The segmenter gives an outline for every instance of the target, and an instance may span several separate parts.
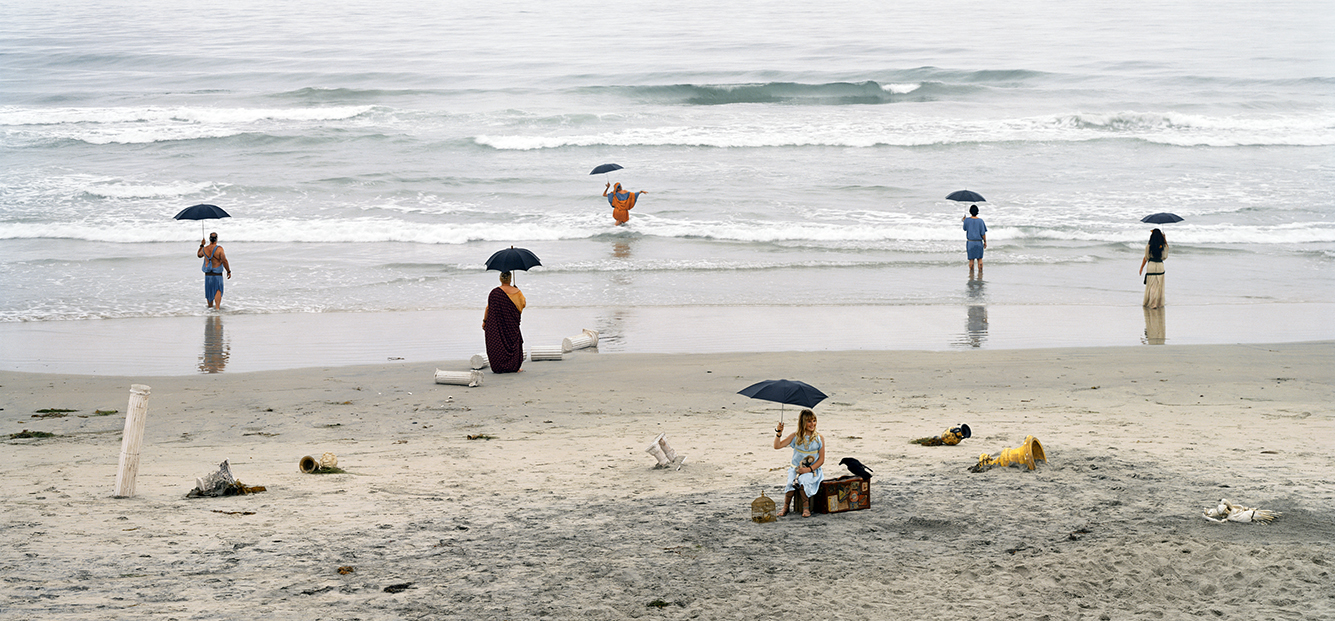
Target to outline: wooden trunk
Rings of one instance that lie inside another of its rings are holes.
[[[846,476],[842,478],[822,481],[820,490],[813,504],[814,511],[818,513],[836,513],[870,508],[870,481],[854,476]]]

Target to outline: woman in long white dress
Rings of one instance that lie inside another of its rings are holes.
[[[1168,249],[1165,235],[1157,228],[1152,230],[1139,271],[1144,274],[1145,291],[1143,301],[1143,307],[1153,309],[1164,307],[1164,262]]]

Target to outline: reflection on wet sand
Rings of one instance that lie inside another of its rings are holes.
[[[1145,319],[1145,332],[1141,343],[1149,345],[1161,345],[1166,343],[1166,329],[1165,308],[1161,306],[1155,309],[1143,308]]]
[[[613,269],[609,273],[609,285],[608,300],[625,303],[627,307],[613,307],[608,309],[608,313],[597,318],[595,329],[599,332],[599,343],[604,346],[618,343],[625,332],[625,323],[633,313],[633,307],[628,306],[631,304],[629,289],[633,284],[632,272]],[[631,241],[615,241],[612,247],[612,258],[620,260],[627,260],[631,258]]]
[[[988,326],[987,311],[985,306],[978,305],[968,307],[968,314],[965,337],[969,346],[976,348],[981,346],[986,340],[987,336]]]
[[[203,353],[200,355],[198,368],[201,373],[219,373],[223,372],[230,354],[230,348],[223,330],[222,317],[216,314],[205,317]]]
[[[609,270],[610,278],[609,300],[629,302],[624,289],[633,284],[631,272],[615,269]],[[613,244],[612,251],[612,258],[620,260],[628,260],[631,256],[631,245],[629,241],[618,241]]]
[[[966,286],[966,296],[971,303],[967,310],[966,329],[964,333],[954,344],[978,349],[986,341],[988,329],[987,310],[985,304],[985,284],[982,278],[982,272],[978,269],[977,276],[971,271]]]

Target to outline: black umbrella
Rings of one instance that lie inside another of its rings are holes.
[[[808,384],[800,381],[782,379],[762,381],[745,388],[737,393],[752,398],[788,404],[798,405],[809,408],[813,407],[827,397],[824,393]],[[781,405],[781,423],[783,409]]]
[[[591,171],[590,175],[600,174],[623,169],[623,167],[614,163],[608,163],[596,167]]]
[[[979,194],[975,192],[967,190],[962,190],[953,192],[946,197],[949,200],[964,202],[986,202],[986,199]]]
[[[1183,218],[1171,213],[1163,212],[1147,216],[1141,219],[1142,222],[1155,224],[1172,223],[1183,221]]]
[[[494,253],[486,262],[486,269],[504,272],[525,271],[532,267],[541,265],[540,260],[530,250],[511,247]]]
[[[204,204],[199,204],[184,209],[173,217],[174,219],[181,220],[201,220],[201,234],[203,232],[204,225],[202,220],[227,218],[231,216],[222,209],[214,205]]]

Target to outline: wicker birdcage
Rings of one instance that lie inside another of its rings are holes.
[[[776,505],[774,501],[766,496],[762,490],[760,497],[751,502],[752,514],[752,521],[758,523],[775,522],[777,518],[775,513]]]

